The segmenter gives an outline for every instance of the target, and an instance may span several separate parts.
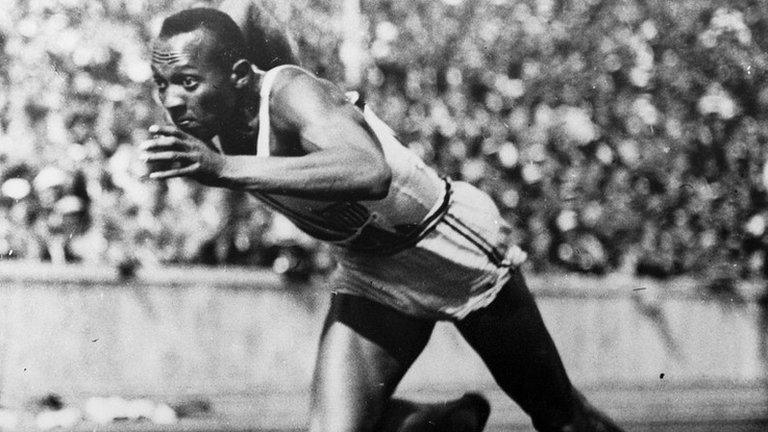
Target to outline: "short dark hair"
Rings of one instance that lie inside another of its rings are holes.
[[[212,54],[215,60],[223,62],[225,66],[229,66],[239,59],[246,58],[246,45],[244,37],[238,26],[230,16],[223,12],[212,8],[192,8],[174,14],[168,17],[163,21],[158,38],[166,39],[176,35],[195,31],[201,29],[208,31],[214,38],[216,42],[216,48]]]

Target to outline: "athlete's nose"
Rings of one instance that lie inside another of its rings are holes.
[[[168,110],[178,111],[185,103],[184,98],[176,91],[171,87],[167,91],[163,100],[163,107]]]

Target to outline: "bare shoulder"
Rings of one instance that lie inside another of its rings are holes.
[[[270,96],[270,112],[275,120],[287,126],[291,125],[298,126],[307,122],[322,121],[336,115],[357,117],[356,111],[348,101],[344,93],[339,87],[327,80],[318,77],[306,70],[299,67],[289,66],[281,69],[275,78]]]

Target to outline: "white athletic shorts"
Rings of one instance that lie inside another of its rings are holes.
[[[510,271],[526,259],[526,254],[516,245],[510,243],[510,228],[500,215],[496,206],[488,195],[468,183],[453,182],[449,209],[437,226],[413,247],[389,256],[360,255],[337,246],[338,267],[330,278],[334,292],[361,296],[394,308],[409,315],[432,319],[458,320],[492,302],[501,288],[510,278]]]

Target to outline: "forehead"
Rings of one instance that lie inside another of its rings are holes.
[[[213,55],[216,50],[216,42],[214,37],[208,32],[203,29],[199,29],[194,31],[156,39],[152,45],[152,65],[158,68],[164,68],[176,66],[180,66],[200,68],[208,68],[221,66],[214,61]]]

